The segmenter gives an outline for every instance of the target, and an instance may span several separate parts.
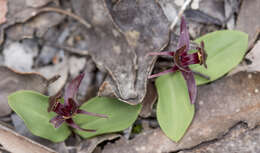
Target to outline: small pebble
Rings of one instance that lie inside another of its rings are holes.
[[[175,3],[176,5],[181,7],[185,2],[184,0],[175,0]]]
[[[251,79],[252,78],[252,74],[248,74],[248,78]]]
[[[240,110],[241,109],[236,109],[237,114]]]
[[[194,9],[199,9],[199,1],[201,0],[193,0],[192,5],[191,3],[191,8]]]

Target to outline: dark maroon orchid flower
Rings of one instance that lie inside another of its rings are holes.
[[[84,131],[90,132],[94,132],[97,130],[88,129],[84,129],[80,128],[77,124],[76,125],[72,119],[73,116],[77,114],[83,114],[100,117],[105,118],[107,118],[107,116],[102,114],[98,114],[90,112],[85,111],[80,109],[79,108],[80,105],[78,103],[75,99],[78,89],[82,80],[85,74],[81,74],[73,80],[66,86],[65,90],[64,99],[61,97],[61,93],[59,93],[49,98],[49,105],[48,112],[52,111],[58,114],[57,115],[49,121],[53,124],[54,124],[55,129],[56,128],[60,127],[65,121],[70,127],[78,129]],[[61,102],[64,100],[64,103]]]
[[[160,76],[167,73],[174,72],[178,70],[181,72],[187,84],[188,88],[189,95],[191,103],[194,104],[196,99],[197,91],[194,75],[190,68],[189,69],[189,65],[196,64],[204,65],[206,69],[207,68],[206,61],[207,55],[204,49],[204,42],[202,41],[199,47],[196,48],[197,52],[189,54],[188,52],[190,48],[190,40],[187,27],[186,26],[186,22],[184,18],[184,17],[181,18],[180,35],[180,36],[178,44],[178,50],[174,52],[173,51],[167,52],[154,52],[147,54],[150,55],[164,55],[173,56],[174,65],[171,69],[149,76],[149,78],[152,78]]]

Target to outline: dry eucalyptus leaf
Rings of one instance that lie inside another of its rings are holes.
[[[6,23],[6,17],[5,17],[7,13],[8,9],[7,8],[7,0],[0,0],[0,24],[4,23],[5,21]]]
[[[146,95],[144,99],[142,105],[143,103],[142,108],[140,114],[139,114],[140,116],[145,118],[150,116],[151,115],[153,106],[157,99],[157,95],[158,97],[157,92],[155,86],[155,85],[150,82],[150,83],[147,84],[147,90]]]
[[[51,149],[37,143],[23,136],[22,136],[8,128],[3,125],[0,124],[0,145],[2,145],[4,149],[14,153],[56,153],[55,151]]]
[[[28,20],[37,15],[40,11],[39,7],[41,6],[41,7],[45,5],[51,1],[49,0],[40,0],[36,2],[35,0],[9,0],[8,3],[8,13],[6,16],[6,22],[2,24],[0,24],[0,43],[1,45],[4,40],[4,31],[11,26],[13,26],[9,30],[9,32],[13,32],[13,37],[16,41],[17,40],[24,38],[32,37],[32,34],[36,33],[38,36],[45,33],[44,32],[50,27],[54,25],[63,18],[61,15],[57,14],[49,13],[43,14],[41,15],[42,17],[38,19],[34,19],[30,21],[29,22]],[[22,24],[26,22],[27,21],[28,21],[26,24]],[[61,17],[56,17],[59,16]],[[57,19],[59,18],[60,20]]]
[[[72,78],[74,78],[78,76],[85,66],[86,62],[86,58],[84,57],[79,58],[74,56],[71,56],[69,59],[69,71]]]
[[[0,112],[0,116],[4,116],[10,114],[11,110],[8,104],[7,96],[11,93],[16,91],[19,90],[25,89],[26,90],[34,90],[42,93],[46,92],[47,87],[49,83],[47,79],[40,75],[36,73],[22,73],[14,71],[9,68],[4,66],[0,66]]]
[[[249,44],[253,44],[257,37],[260,31],[260,22],[259,18],[260,14],[260,1],[258,0],[244,0],[246,1],[242,1],[241,9],[240,10],[237,21],[236,29],[243,31],[249,34]]]
[[[258,126],[257,128],[252,130],[248,129],[242,125],[238,125],[233,129],[224,137],[217,141],[208,144],[202,145],[193,149],[185,151],[181,151],[180,153],[259,153],[260,151],[260,145],[259,147],[260,140],[260,136],[259,138],[260,133],[260,129]]]
[[[260,95],[259,91],[260,87],[260,73],[253,74],[241,72],[230,77],[220,79],[211,84],[199,87],[198,92],[197,110],[196,115],[188,131],[179,143],[175,143],[166,137],[162,131],[158,129],[149,131],[141,134],[129,141],[121,140],[113,144],[107,145],[104,150],[104,153],[114,152],[115,153],[136,153],[140,152],[145,153],[152,153],[173,152],[178,150],[190,148],[202,143],[219,138],[229,131],[229,129],[241,121],[242,121],[248,124],[249,128],[254,128],[260,121]]]
[[[43,37],[43,36],[47,31],[49,28],[59,24],[64,18],[64,15],[59,14],[54,12],[51,12],[47,13],[41,14],[27,22],[23,24],[18,24],[11,27],[6,31],[7,33],[8,38],[12,39],[13,40],[20,40],[26,38],[33,38],[35,34],[37,38],[38,37]]]
[[[25,0],[26,5],[29,7],[34,7],[34,8],[43,6],[47,4],[52,1],[57,1],[55,0]]]
[[[33,49],[32,47],[22,43],[16,42],[12,43],[6,43],[4,49],[3,48],[4,61],[4,65],[5,65],[14,69],[18,71],[25,72],[30,72],[33,65],[33,59],[37,54],[38,51]],[[18,59],[20,60],[17,60]]]
[[[235,27],[235,20],[236,18],[235,13],[238,13],[239,10],[240,0],[225,0],[225,7],[224,5],[225,11],[225,15],[226,19],[230,18],[229,19],[227,22],[227,28],[230,29],[234,29]]]
[[[69,68],[69,63],[67,57],[65,56],[61,62],[54,65],[53,65],[42,67],[41,68],[34,70],[41,74],[45,77],[49,79],[55,76],[56,75],[60,75],[60,78],[53,83],[48,86],[48,95],[54,95],[60,91],[64,86],[68,78]]]
[[[128,91],[119,89],[120,94],[117,96],[121,96],[125,99],[135,98],[138,95],[134,89],[135,72],[136,70],[135,66],[136,64],[136,56],[132,48],[130,47],[125,38],[116,28],[111,21],[109,13],[102,0],[77,0],[72,3],[76,12],[92,25],[93,28],[86,30],[85,39],[86,43],[88,47],[88,50],[94,61],[101,70],[105,70],[109,72],[113,79],[117,84],[122,84],[126,82],[128,86],[124,86],[124,89],[129,89]],[[121,86],[118,88],[122,88]]]
[[[200,10],[205,13],[221,21],[222,22],[224,22],[225,18],[224,1],[220,0],[209,0],[211,1],[205,0],[200,0],[199,5],[199,10]]]
[[[161,7],[163,10],[165,15],[166,15],[169,22],[173,22],[177,16],[178,11],[178,7],[176,6],[175,1],[169,0],[159,0],[158,2]]]
[[[99,144],[105,141],[109,140],[113,140],[120,137],[120,135],[116,134],[112,134],[108,135],[103,135],[92,138],[81,142],[78,147],[77,149],[77,153],[92,153],[98,145]]]
[[[256,71],[259,72],[260,70],[260,41],[257,41],[257,42],[254,47],[246,56],[246,58],[250,60],[252,63],[249,65],[248,65],[246,70],[250,72]]]
[[[157,57],[147,57],[146,54],[153,51],[159,51],[167,45],[169,32],[167,19],[164,15],[162,10],[155,1],[145,0],[141,1],[131,0],[121,0],[114,4],[109,0],[76,0],[72,4],[76,12],[92,25],[93,28],[86,31],[85,38],[90,55],[101,70],[106,70],[112,79],[111,85],[114,93],[120,100],[132,104],[136,104],[142,102],[146,92],[147,78],[151,71],[156,58]]]

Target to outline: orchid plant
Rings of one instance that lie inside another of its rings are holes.
[[[69,83],[65,89],[64,99],[61,98],[61,96],[60,92],[54,96],[50,97],[49,99],[49,103],[48,112],[52,111],[56,113],[58,115],[54,117],[49,121],[54,125],[55,129],[56,128],[60,127],[63,122],[65,122],[70,126],[77,129],[88,132],[96,132],[96,130],[90,129],[84,129],[80,128],[77,124],[76,125],[72,118],[73,116],[79,114],[83,114],[105,118],[109,117],[107,115],[99,114],[91,112],[88,112],[79,108],[79,104],[75,99],[78,89],[82,80],[84,76],[84,72],[77,77]],[[64,104],[61,103],[61,100],[64,100]]]
[[[181,18],[180,32],[180,36],[178,46],[179,49],[177,51],[161,52],[152,52],[147,55],[162,55],[173,56],[174,64],[175,64],[171,69],[163,71],[163,72],[149,76],[149,78],[153,78],[156,77],[172,72],[176,72],[177,70],[181,71],[181,72],[183,76],[186,81],[188,88],[190,100],[192,104],[194,104],[196,99],[197,91],[194,74],[193,73],[189,67],[189,65],[196,64],[204,65],[205,69],[207,67],[206,63],[207,55],[204,49],[204,43],[205,42],[201,41],[201,46],[196,48],[197,52],[190,54],[188,52],[190,48],[190,40],[189,36],[188,31],[184,17]]]
[[[223,76],[237,65],[242,59],[247,49],[248,37],[245,33],[228,30],[216,31],[205,35],[195,40],[195,43],[199,44],[195,50],[191,49],[190,41],[187,25],[185,20],[182,16],[180,27],[180,37],[176,51],[150,52],[149,56],[163,55],[172,57],[174,65],[171,69],[149,76],[148,78],[156,78],[155,83],[158,94],[158,99],[156,111],[157,113],[157,119],[162,130],[171,140],[177,142],[183,137],[191,122],[195,113],[195,104],[197,93],[197,85],[201,85],[215,80]],[[114,132],[121,131],[127,128],[134,123],[137,118],[141,108],[141,104],[133,106],[129,105],[114,98],[99,97],[95,97],[81,104],[77,101],[76,96],[81,82],[85,74],[81,74],[71,81],[65,88],[64,94],[59,93],[53,96],[48,97],[34,91],[28,91],[24,90],[16,92],[8,96],[8,102],[10,106],[24,121],[29,130],[36,135],[50,140],[54,142],[59,142],[63,141],[73,132],[79,135],[83,138],[89,138],[97,135]],[[194,75],[200,73],[200,76]]]

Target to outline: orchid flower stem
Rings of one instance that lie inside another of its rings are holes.
[[[192,70],[193,73],[199,76],[208,80],[210,80],[210,77],[206,75],[196,71]]]

